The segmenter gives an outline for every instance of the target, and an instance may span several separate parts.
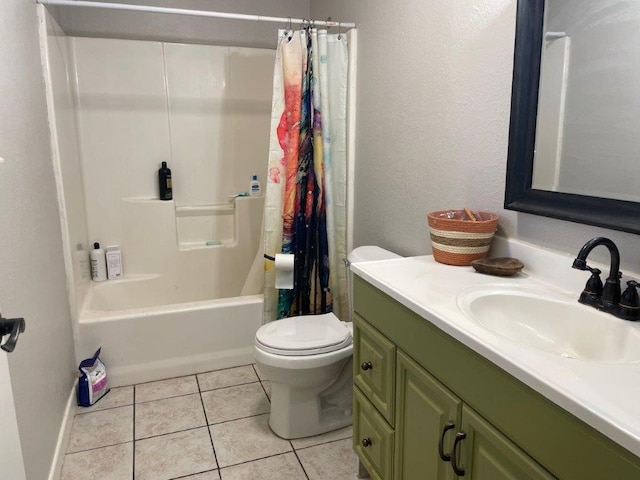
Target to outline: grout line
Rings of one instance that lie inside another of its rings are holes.
[[[349,439],[352,439],[352,435],[343,438],[335,439],[331,440],[323,441],[319,443],[302,447],[298,448],[295,447],[292,441],[292,445],[295,451],[298,451],[307,449],[319,446],[337,442]]]
[[[133,406],[133,403],[129,404],[118,405],[110,407],[109,407],[87,411],[75,411],[74,416],[82,415],[86,415],[96,413],[102,412],[119,408]]]
[[[102,446],[90,448],[85,449],[72,452],[66,452],[65,455],[73,455],[77,453],[82,453],[101,449],[120,445],[124,445],[129,443],[133,443],[132,439],[129,441],[121,442]]]
[[[196,375],[196,381],[198,388],[201,402],[205,418],[206,427],[209,434],[211,444],[214,456],[214,459],[219,472],[220,466],[218,460],[212,436],[211,429],[209,428],[209,424],[206,410],[202,396],[202,392],[200,389],[199,381]],[[222,477],[221,476],[220,471],[218,476]]]
[[[261,383],[259,379],[258,380],[250,382],[246,382],[230,385],[229,385],[222,387],[217,387],[209,389],[199,391],[202,393],[213,391],[216,391],[234,387],[246,385],[251,385],[255,383]]]
[[[113,388],[121,388],[131,386],[139,386],[148,384],[152,383],[163,382],[169,380],[174,380],[180,378],[185,378],[193,376],[197,378],[197,375],[201,375],[209,373],[218,372],[244,367],[253,366],[253,364],[248,364],[242,365],[232,367],[228,367],[223,369],[211,370],[204,371],[186,375],[182,375],[155,380],[128,385],[124,385],[117,387]]]
[[[208,424],[208,426],[215,426],[240,420],[248,419],[251,418],[265,415],[269,415],[269,411],[264,413],[235,418],[233,419],[221,421],[214,423]]]
[[[214,469],[210,470],[207,470],[199,472],[192,473],[185,475],[177,477],[173,477],[169,480],[178,480],[187,479],[193,476],[200,475],[204,473],[215,472],[219,472],[219,469]]]
[[[132,449],[133,447],[132,464],[132,480],[135,480],[135,468],[136,446],[136,439],[135,441],[136,434],[135,430],[136,408],[135,409],[136,401],[135,403],[136,396],[136,387],[134,384],[133,389],[133,444]]]
[[[217,470],[220,472],[230,468],[248,464],[267,459],[286,455],[295,452],[293,450],[277,453],[270,455],[240,462],[225,466]]]
[[[269,402],[270,403],[271,403],[271,399],[265,387],[262,379],[258,373],[258,372],[254,363],[252,366],[256,375],[258,378],[261,386]],[[268,379],[265,379],[264,381],[268,381]]]
[[[195,392],[179,394],[174,395],[151,400],[147,400],[143,401],[137,403],[137,405],[140,405],[148,403],[160,401],[177,398],[184,397],[186,396],[199,394],[199,391],[195,391]]]
[[[309,476],[306,471],[302,462],[298,455],[297,451],[293,447],[293,445],[291,441],[288,441],[291,443],[293,450],[293,452],[300,465],[307,480],[309,480]]]
[[[189,431],[208,427],[208,425],[201,425],[201,426],[186,428],[179,430],[163,433],[155,435],[148,436],[136,439],[135,441],[142,441],[154,438],[170,435],[178,433],[188,432]]]

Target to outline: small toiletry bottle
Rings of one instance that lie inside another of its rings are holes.
[[[253,174],[252,176],[252,180],[250,184],[250,195],[253,196],[260,196],[261,194],[261,185],[259,181],[258,180],[257,174]]]
[[[158,172],[159,192],[159,200],[172,200],[172,179],[171,170],[167,166],[167,162],[163,161],[161,167]]]
[[[105,252],[107,268],[107,276],[109,280],[114,279],[118,279],[123,277],[122,260],[121,250],[119,246],[107,246]]]
[[[97,281],[103,281],[107,280],[106,260],[105,256],[105,252],[100,247],[100,245],[97,241],[94,245],[94,249],[90,252],[90,256],[91,272],[92,280]]]

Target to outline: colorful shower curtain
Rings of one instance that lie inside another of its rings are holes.
[[[327,35],[326,30],[307,29],[293,32],[280,32],[274,74],[269,171],[266,188],[265,217],[265,254],[286,253],[294,255],[294,290],[276,290],[274,286],[274,263],[268,262],[265,269],[265,321],[297,315],[335,312],[341,319],[347,317],[346,274],[344,263],[346,256],[346,114],[348,55],[346,34]]]

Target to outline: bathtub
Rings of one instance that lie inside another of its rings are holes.
[[[182,303],[167,303],[167,299],[154,299],[160,280],[159,276],[141,276],[122,280],[92,284],[79,319],[79,349],[83,352],[92,352],[99,347],[103,347],[101,357],[107,366],[110,386],[118,386],[144,382],[253,363],[253,344],[255,333],[262,323],[263,294],[257,294]]]
[[[208,246],[205,241],[193,242],[193,233],[184,242],[180,241],[181,228],[188,233],[206,230],[192,224],[182,225],[176,219],[176,209],[171,202],[140,200],[127,200],[123,215],[131,225],[126,227],[123,239],[124,279],[90,283],[79,310],[75,341],[77,361],[91,356],[98,347],[102,347],[101,357],[106,365],[111,386],[120,386],[253,363],[253,345],[255,333],[262,323],[263,297],[262,292],[263,260],[261,252],[260,229],[263,203],[261,199],[243,199],[234,206],[229,235],[221,235],[219,244]],[[203,212],[218,221],[228,209],[212,208]],[[195,220],[209,221],[199,207]]]

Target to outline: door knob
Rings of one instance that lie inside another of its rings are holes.
[[[0,339],[9,334],[9,337],[5,343],[0,346],[4,351],[11,353],[15,348],[19,334],[25,332],[25,322],[24,318],[15,318],[11,319],[3,318],[0,314]]]

